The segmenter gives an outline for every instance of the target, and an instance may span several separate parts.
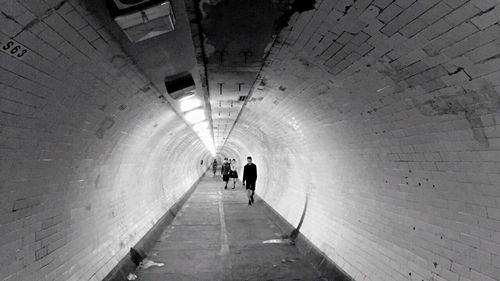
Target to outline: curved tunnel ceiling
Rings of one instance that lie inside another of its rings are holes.
[[[109,18],[101,1],[12,1],[0,7],[0,37],[2,44],[12,39],[29,50],[22,59],[0,51],[0,239],[0,280],[32,280],[42,276],[47,280],[102,280],[127,252],[204,173],[212,159],[199,139],[178,114],[174,104],[160,100],[163,75],[187,70],[195,77],[197,90],[209,91],[214,133],[220,154],[243,162],[249,154],[260,169],[256,192],[291,224],[300,228],[300,232],[355,280],[499,280],[500,234],[500,130],[497,121],[499,114],[500,33],[498,1],[413,0],[297,1],[254,1],[254,10],[239,1],[196,1],[202,17],[198,18],[206,38],[197,45],[193,15],[184,11],[194,4],[173,0],[179,21],[178,30],[137,45],[130,44]],[[200,44],[204,44],[206,66],[199,58]],[[245,65],[243,47],[251,48]],[[247,43],[246,31],[258,44]],[[242,91],[248,98],[238,101]]]
[[[255,81],[275,36],[279,31],[287,12],[288,1],[231,1],[225,0],[223,1],[195,1],[198,5],[199,13],[202,17],[199,24],[203,35],[204,62],[208,83],[208,90],[212,112],[213,128],[216,149],[222,148],[241,110],[245,100],[252,90]]]

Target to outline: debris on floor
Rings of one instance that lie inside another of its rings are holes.
[[[261,243],[265,244],[289,244],[291,243],[290,239],[269,239],[271,240],[266,240]]]
[[[297,258],[285,258],[280,261],[283,263],[290,262],[294,262],[298,260]]]
[[[129,274],[127,277],[127,280],[136,280],[138,277],[136,274],[130,273]]]
[[[295,245],[295,240],[297,239],[299,232],[297,229],[294,229],[291,233],[290,235],[286,234],[282,235],[281,237],[282,239],[286,239],[290,241],[290,245]]]
[[[161,267],[165,265],[164,263],[158,263],[147,258],[144,258],[140,264],[139,264],[138,268],[139,270],[144,269],[146,269],[150,267],[155,266]]]
[[[134,264],[139,265],[140,263],[146,256],[142,251],[138,249],[130,248],[130,254],[131,258],[134,263]]]

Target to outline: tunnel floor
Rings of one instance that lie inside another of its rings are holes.
[[[279,229],[267,216],[260,199],[256,199],[254,206],[249,206],[244,189],[239,181],[235,189],[223,189],[224,184],[219,176],[208,175],[203,178],[174,220],[163,232],[160,238],[148,254],[148,258],[156,262],[165,263],[162,267],[155,266],[136,271],[139,281],[173,280],[179,281],[190,280],[325,280],[299,252],[295,247],[288,244],[274,243],[263,243],[263,241],[279,238],[282,234]]]

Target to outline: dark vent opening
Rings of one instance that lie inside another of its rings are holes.
[[[240,96],[239,99],[239,101],[245,101],[247,97],[248,96]]]
[[[165,83],[166,89],[168,93],[173,93],[182,90],[186,88],[193,87],[195,84],[193,79],[190,73],[181,73],[183,74],[167,77],[165,79]]]

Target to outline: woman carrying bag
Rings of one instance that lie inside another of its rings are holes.
[[[234,159],[232,159],[231,162],[229,175],[233,180],[233,188],[231,189],[235,189],[236,182],[238,178],[237,168],[236,164],[236,160]]]

